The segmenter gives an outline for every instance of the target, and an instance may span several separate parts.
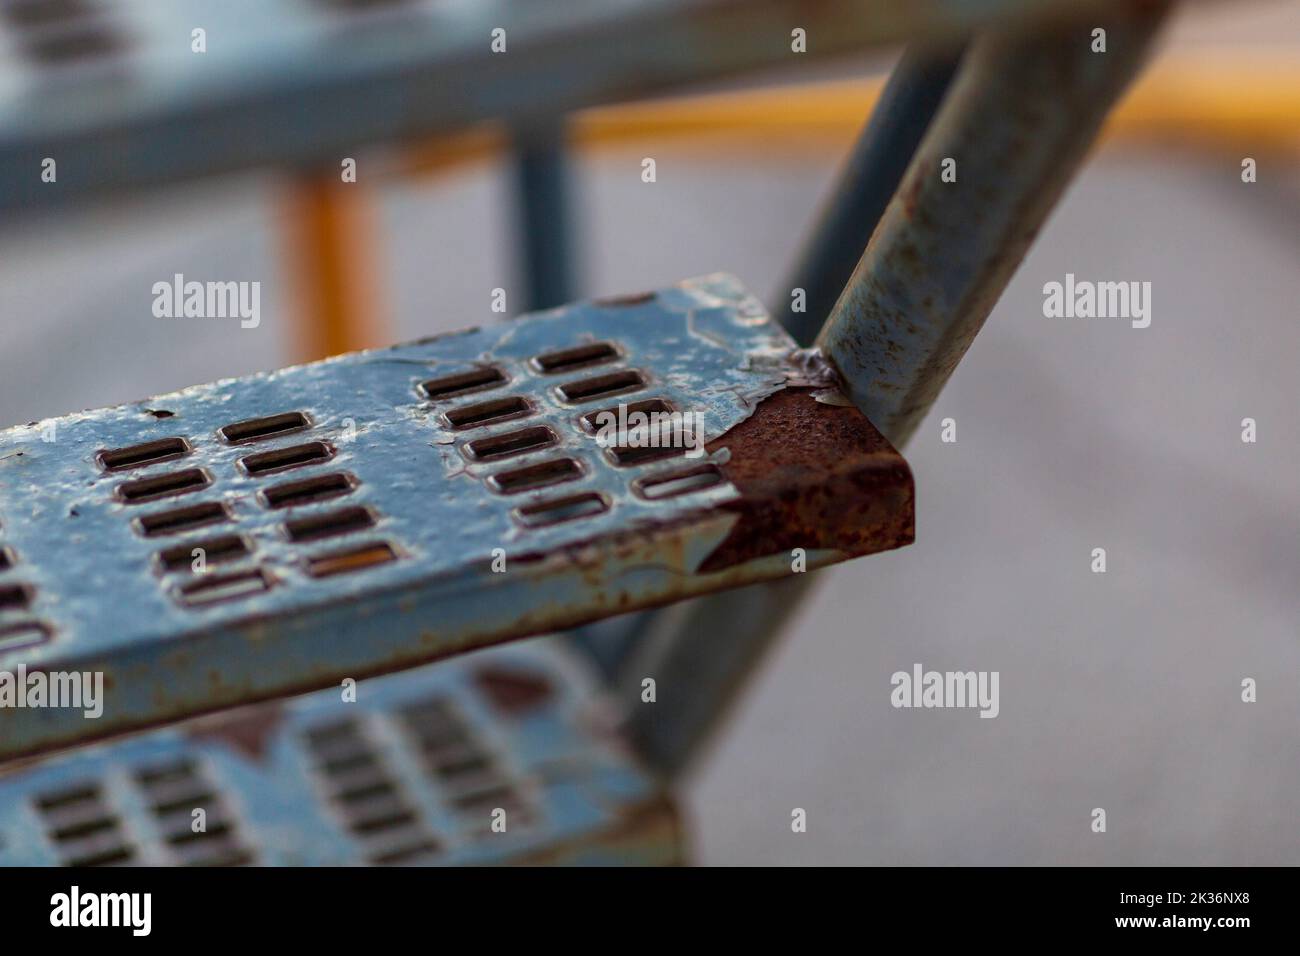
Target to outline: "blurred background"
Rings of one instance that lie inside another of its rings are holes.
[[[1300,853],[1300,423],[1297,418],[1300,278],[1300,5],[1260,2],[1194,5],[1175,16],[1152,64],[1046,227],[907,453],[917,481],[917,544],[828,569],[683,790],[694,861],[709,864],[1297,864]],[[7,217],[0,232],[0,424],[20,423],[306,360],[323,348],[302,303],[313,278],[298,248],[315,200],[300,180],[269,172],[211,179],[43,214]],[[598,110],[575,118],[572,175],[580,296],[629,293],[724,269],[769,303],[782,300],[788,271],[893,58],[875,53],[699,89],[700,100]],[[510,164],[490,129],[400,154],[358,152],[359,199],[348,207],[342,251],[365,286],[356,344],[382,344],[492,321],[491,289],[518,290]],[[987,721],[968,711],[899,711],[889,707],[889,675],[919,662],[935,670],[1000,670],[1001,716]],[[261,327],[153,319],[151,286],[174,275],[262,282]],[[1152,282],[1152,326],[1135,331],[1125,321],[1044,319],[1041,287],[1065,276]],[[742,119],[713,130],[710,110],[737,108]],[[1091,808],[1107,808],[1108,834],[1089,832]],[[808,833],[791,834],[790,808],[808,810]],[[1092,548],[1107,548],[1108,573],[1089,572]],[[1240,702],[1242,678],[1258,681],[1258,703]],[[941,419],[956,419],[958,442],[939,442]],[[1258,443],[1241,443],[1241,420],[1258,421]],[[1241,160],[1257,159],[1258,183],[1242,183]],[[656,159],[657,182],[641,182],[642,158]]]

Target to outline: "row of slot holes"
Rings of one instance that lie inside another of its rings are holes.
[[[211,486],[212,476],[201,467],[127,481],[114,488],[115,498],[129,504],[138,504],[189,493]],[[232,520],[224,502],[205,502],[141,516],[134,521],[137,531],[146,537],[176,534]],[[145,467],[182,458],[192,453],[193,447],[184,437],[172,437],[123,448],[102,450],[97,456],[99,464],[110,473]],[[319,463],[333,457],[334,448],[321,441],[244,456],[238,464],[248,474],[254,476]],[[300,411],[237,422],[219,429],[217,434],[228,444],[240,445],[303,431],[311,426],[311,420]]]
[[[35,595],[35,587],[25,582],[8,582],[4,580],[17,563],[17,555],[11,548],[0,544],[0,617],[11,613],[28,611]],[[32,618],[22,618],[0,624],[0,653],[43,643],[51,636],[51,628],[43,622]]]
[[[316,761],[317,770],[328,783],[330,796],[352,834],[365,844],[369,860],[376,865],[395,865],[413,862],[439,851],[440,847],[402,795],[379,754],[367,739],[359,723],[349,719],[309,729],[305,734],[307,746]]]
[[[47,836],[56,846],[62,862],[68,866],[104,866],[131,863],[137,854],[125,837],[118,819],[105,800],[99,784],[91,782],[36,796],[34,804],[45,822]]]
[[[179,587],[182,603],[189,607],[202,606],[249,597],[270,590],[276,580],[260,567],[223,573],[208,573]],[[395,561],[399,556],[395,548],[383,541],[370,541],[325,553],[308,556],[305,561],[305,572],[313,578],[326,578],[341,574],[356,572]],[[181,548],[188,547],[190,553],[202,544],[192,546],[179,546],[170,553],[180,560],[184,560],[185,552]]]
[[[274,581],[259,568],[208,577],[185,584],[180,589],[182,604],[205,605],[249,596],[268,590]],[[268,487],[258,494],[265,506],[274,509],[319,502],[350,493],[357,486],[356,478],[341,472]],[[137,529],[147,537],[182,533],[233,520],[224,502],[209,502],[146,515],[137,520]],[[374,525],[374,514],[365,508],[344,508],[330,513],[286,521],[284,531],[291,541],[315,540],[360,530]],[[155,557],[163,572],[193,568],[195,549],[203,549],[205,562],[210,558],[218,563],[234,561],[252,554],[247,539],[239,535],[227,535],[168,548]],[[334,447],[323,442],[313,442],[246,456],[238,461],[243,471],[253,477],[324,462],[334,455]],[[212,480],[204,469],[189,470],[125,482],[115,489],[119,500],[138,502],[173,496],[208,486]],[[105,470],[118,471],[147,466],[189,455],[193,448],[185,438],[169,438],[120,449],[101,451],[98,458]],[[307,573],[320,578],[393,561],[398,555],[388,543],[380,542],[307,559]],[[235,423],[217,430],[221,439],[230,444],[246,444],[309,429],[312,420],[299,411]]]
[[[506,495],[553,486],[582,477],[582,465],[574,459],[560,458],[491,474],[487,480],[490,488]],[[464,449],[468,457],[486,462],[541,450],[557,443],[558,438],[548,426],[534,426],[467,442]],[[603,495],[587,493],[517,508],[516,517],[527,527],[539,527],[603,513],[609,506]],[[720,484],[723,479],[715,465],[705,463],[678,473],[638,479],[632,483],[635,492],[650,501],[696,492]],[[529,415],[535,409],[525,398],[512,396],[461,406],[443,413],[444,421],[454,429],[476,428]],[[559,386],[557,390],[566,401],[575,404],[638,390],[646,385],[644,376],[638,370],[625,370],[582,379]],[[418,390],[427,399],[440,400],[501,387],[510,381],[501,368],[492,366],[422,382]],[[544,354],[529,361],[532,367],[545,375],[618,360],[621,354],[613,344],[602,342]],[[684,455],[682,447],[627,447],[607,448],[607,455],[616,466],[631,467]],[[670,413],[673,407],[662,399],[656,398],[630,404],[627,412]],[[580,418],[587,431],[595,433],[600,415],[618,412],[616,408],[587,413]]]
[[[106,472],[119,472],[179,459],[193,453],[193,447],[185,437],[169,437],[122,448],[101,450],[97,456],[98,463]],[[288,412],[239,422],[218,428],[217,435],[226,444],[238,446],[301,432],[311,427],[312,420],[303,412]]]
[[[184,758],[170,764],[140,769],[135,775],[137,783],[143,790],[168,847],[180,863],[195,866],[226,866],[251,864],[252,854],[240,844],[234,819],[227,812],[225,805],[194,762]],[[205,811],[205,829],[199,832],[192,830],[193,811],[200,808]]]
[[[228,819],[218,798],[190,761],[184,760],[170,766],[138,770],[134,778],[143,791],[172,852],[186,865],[242,865],[252,862],[252,855],[239,844],[232,819]],[[45,821],[49,838],[57,847],[65,866],[98,866],[131,863],[137,854],[125,837],[119,820],[108,805],[99,783],[91,782],[36,796],[35,805]],[[206,831],[194,833],[191,826],[193,809],[200,807],[206,810]]]
[[[333,473],[267,487],[258,495],[264,507],[271,509],[288,508],[316,503],[352,493],[359,483],[355,477],[345,473]],[[282,526],[284,534],[295,544],[353,533],[373,527],[376,519],[373,510],[362,506],[350,506],[323,513],[286,520]],[[311,577],[320,578],[359,571],[391,562],[398,558],[398,552],[386,541],[372,541],[325,553],[306,557],[306,571]],[[313,463],[334,456],[333,446],[318,442],[247,457],[239,462],[248,474],[255,476]],[[222,437],[233,442],[259,440],[266,436],[266,429],[280,423],[289,424],[295,415],[308,425],[310,421],[301,413],[288,413],[270,419],[256,420],[221,429]],[[313,446],[328,449],[328,457],[302,461],[303,455],[294,453]],[[264,583],[265,577],[256,572]]]
[[[500,367],[490,365],[468,371],[439,377],[421,382],[416,389],[423,398],[434,401],[453,398],[476,392],[498,388],[508,383],[509,378]],[[541,354],[528,362],[533,371],[546,375],[564,373],[618,360],[622,354],[616,346],[607,342],[598,342]]]
[[[485,480],[492,490],[508,495],[550,487],[581,478],[583,465],[573,458],[559,458],[493,473]],[[632,483],[633,491],[646,500],[654,501],[705,490],[723,482],[723,476],[715,465],[706,462],[680,471],[636,478]],[[529,453],[555,444],[559,439],[547,425],[528,428],[472,441],[465,446],[467,455],[477,460],[494,460]],[[607,499],[596,493],[586,493],[525,506],[516,510],[517,519],[527,527],[538,527],[603,513],[608,507]],[[685,448],[671,446],[623,447],[606,448],[606,455],[619,467],[633,467],[683,457]],[[634,410],[667,412],[671,407],[661,399],[654,399],[628,407],[629,414]],[[601,411],[582,416],[590,424]],[[616,408],[604,411],[617,413]]]
[[[165,474],[126,481],[115,487],[115,498],[125,504],[141,504],[165,498],[171,498],[201,490],[212,485],[212,476],[205,468],[193,468]],[[247,456],[239,460],[239,466],[249,477],[259,477],[288,470],[322,463],[331,459],[336,452],[333,446],[323,442],[312,442]]]
[[[471,831],[477,835],[490,833],[491,812],[498,807],[506,810],[508,827],[525,825],[531,821],[531,812],[523,796],[500,767],[491,752],[481,746],[465,723],[445,700],[433,698],[401,708],[399,719],[414,742],[429,773],[448,794],[451,804],[463,817],[473,821]]]
[[[31,59],[44,65],[57,66],[111,57],[124,51],[126,47],[124,39],[108,20],[106,6],[98,0],[13,0],[0,8],[0,15],[18,32],[20,49]]]

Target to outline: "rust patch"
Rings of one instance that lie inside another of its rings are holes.
[[[474,674],[475,683],[498,710],[511,716],[518,716],[536,708],[552,697],[553,690],[549,680],[541,673],[495,664],[478,668]]]
[[[599,307],[608,308],[630,307],[651,302],[656,298],[657,293],[652,291],[640,293],[612,296],[591,300],[591,304]]]
[[[281,720],[281,706],[276,703],[267,703],[216,714],[194,720],[186,728],[188,737],[195,740],[218,740],[251,760],[259,762],[266,758],[269,743]]]
[[[752,416],[707,446],[710,453],[726,448],[730,457],[722,467],[723,474],[739,491],[742,498],[721,507],[739,513],[741,520],[699,569],[703,572],[717,571],[753,559],[795,549],[836,549],[851,557],[899,547],[914,541],[914,488],[911,472],[905,460],[856,408],[817,402],[809,388],[784,388],[761,403]]]

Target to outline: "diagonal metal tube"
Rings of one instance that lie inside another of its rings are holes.
[[[854,402],[897,447],[903,445],[918,426],[976,334],[1089,149],[1105,117],[1137,72],[1169,3],[1140,3],[1127,12],[1056,26],[1049,32],[986,35],[974,41],[938,114],[817,341],[841,371]],[[635,701],[640,677],[658,675],[659,697],[667,701],[674,685],[689,684],[690,706],[640,705],[630,712],[629,733],[645,760],[666,776],[680,775],[725,714],[744,673],[754,667],[812,584],[807,574],[770,588],[760,585],[712,596],[680,608],[673,633],[649,634],[614,678],[622,699]],[[1092,30],[1106,29],[1106,53],[1092,53]],[[957,182],[945,182],[941,174],[944,158],[956,159]]]
[[[893,71],[864,129],[858,137],[799,262],[772,314],[801,345],[811,345],[849,280],[860,257],[950,85],[960,60],[961,50],[938,52],[926,46],[907,49]],[[799,288],[804,294],[803,309],[796,312],[791,293]]]
[[[849,279],[860,256],[951,83],[964,45],[942,52],[926,45],[907,49],[898,62],[850,154],[786,289],[804,289],[806,310],[795,312],[787,295],[772,314],[801,346],[810,346]],[[670,655],[674,632],[692,617],[662,608],[602,621],[569,635],[610,680],[629,669],[637,672],[664,654]],[[722,621],[747,620],[752,606],[769,604],[764,588],[748,588],[714,602],[696,602]],[[725,650],[719,659],[708,659],[707,671],[739,669],[746,652],[737,648]],[[750,622],[757,626],[771,617],[760,615]]]
[[[853,401],[896,446],[905,442],[921,421],[974,338],[1091,145],[1105,117],[1135,75],[1167,4],[1144,3],[1130,12],[1074,23],[1043,36],[992,35],[975,45],[933,127],[922,142],[899,189],[816,341],[844,376]],[[1105,28],[1105,52],[1094,52],[1093,30]]]

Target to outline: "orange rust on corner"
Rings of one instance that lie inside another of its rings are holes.
[[[752,416],[706,446],[710,454],[726,447],[731,457],[720,469],[742,496],[722,507],[741,515],[734,529],[700,566],[701,573],[719,570],[753,559],[795,549],[834,549],[856,556],[901,547],[914,541],[914,485],[907,462],[855,407],[817,402],[808,388],[787,388],[762,401]]]

